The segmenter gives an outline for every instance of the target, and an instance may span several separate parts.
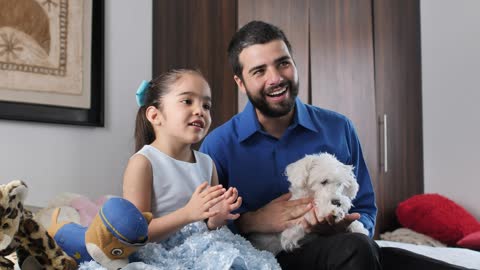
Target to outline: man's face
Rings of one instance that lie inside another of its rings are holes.
[[[295,102],[295,98],[298,94],[299,84],[297,70],[286,45],[282,40],[275,40],[264,44],[256,44],[243,49],[239,56],[239,61],[243,67],[242,72],[243,80],[236,76],[234,77],[237,84],[242,92],[246,93],[250,101],[259,112],[268,117],[280,117],[286,115],[293,109]]]

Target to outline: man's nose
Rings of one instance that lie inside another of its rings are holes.
[[[283,81],[283,77],[279,70],[275,68],[271,68],[268,73],[268,85],[271,86],[276,85]]]

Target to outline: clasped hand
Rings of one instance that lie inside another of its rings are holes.
[[[240,214],[231,214],[231,212],[239,208],[241,204],[242,200],[238,195],[237,189],[231,187],[227,190],[220,185],[209,186],[207,182],[204,182],[196,188],[189,201],[183,208],[187,219],[188,223],[208,219],[208,223],[207,224],[210,229],[216,228],[226,224],[227,220],[230,219],[234,220],[238,218]]]

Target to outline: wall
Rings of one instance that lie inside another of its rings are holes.
[[[463,206],[480,220],[480,200],[478,194],[480,190],[480,175],[478,171],[480,163],[480,127],[478,117],[480,113],[480,89],[478,81],[480,74],[480,18],[478,14],[480,7],[480,1],[472,0],[421,0],[423,103],[425,193],[440,193],[450,198]]]
[[[123,170],[133,150],[133,130],[136,111],[135,92],[140,81],[151,77],[151,60],[152,4],[151,0],[106,0],[105,11],[105,128],[99,128],[46,124],[0,120],[0,183],[4,184],[14,179],[23,179],[29,187],[28,204],[44,206],[50,198],[62,192],[73,192],[83,194],[93,198],[106,194],[121,195]]]

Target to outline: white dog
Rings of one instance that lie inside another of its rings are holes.
[[[341,221],[348,212],[352,205],[351,201],[356,195],[359,187],[357,182],[353,173],[353,166],[344,164],[337,160],[333,155],[326,153],[312,155],[307,155],[303,158],[291,164],[286,167],[286,175],[291,184],[289,189],[292,194],[291,200],[307,197],[314,197],[314,205],[318,220],[323,220],[330,215],[334,217],[336,222]],[[249,239],[256,248],[269,251],[276,255],[282,250],[290,251],[316,236],[310,233],[306,238],[306,233],[301,224],[297,224],[280,233],[264,234],[257,233],[250,235]],[[368,231],[364,227],[359,221],[355,221],[346,229],[350,232],[356,232],[368,235]],[[308,220],[314,220],[310,211],[303,217]]]

